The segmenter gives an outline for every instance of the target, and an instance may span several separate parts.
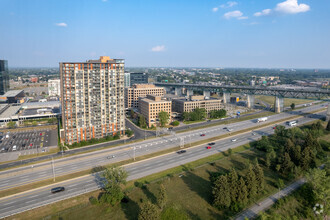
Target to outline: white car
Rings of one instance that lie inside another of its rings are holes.
[[[230,141],[235,142],[237,141],[237,139],[233,139]]]
[[[17,147],[15,144],[12,149],[12,151],[16,151]]]
[[[233,131],[233,129],[228,128],[227,131],[229,132]]]

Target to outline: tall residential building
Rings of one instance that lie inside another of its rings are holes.
[[[62,123],[64,130],[64,141],[68,144],[85,140],[89,140],[93,138],[100,138],[118,133],[123,134],[125,130],[124,107],[124,59],[111,59],[107,56],[103,56],[98,60],[91,60],[84,62],[60,62],[62,117]]]
[[[191,112],[196,108],[204,108],[207,112],[207,113],[212,110],[220,110],[222,107],[221,100],[219,99],[212,99],[214,98],[209,99],[205,99],[205,97],[203,96],[192,96],[191,95],[190,100],[182,99],[173,99],[172,101],[173,107],[173,111],[180,113],[187,112]]]
[[[7,91],[9,91],[10,86],[9,85],[8,65],[8,61],[6,60],[0,60],[0,95],[4,95]]]
[[[152,125],[156,126],[157,122],[158,120],[159,122],[159,113],[163,111],[167,112],[169,114],[170,118],[169,123],[171,120],[171,116],[172,102],[162,98],[163,97],[152,95],[147,95],[147,98],[141,99],[139,101],[139,110],[141,114],[145,116],[147,124],[150,128]]]
[[[60,79],[57,79],[53,80],[48,80],[48,92],[49,96],[60,96],[61,94],[61,92]]]
[[[130,87],[131,83],[130,85],[130,73],[125,73],[124,76],[124,84],[125,88]]]
[[[163,96],[165,93],[165,89],[162,87],[156,87],[155,85],[151,84],[135,84],[129,88],[125,88],[125,107],[128,108],[138,108],[139,100],[139,98],[144,98],[148,95],[150,95]]]
[[[148,74],[146,73],[130,73],[130,85],[139,84],[147,84],[148,82]]]

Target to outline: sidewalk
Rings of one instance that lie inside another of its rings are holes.
[[[270,196],[258,204],[256,204],[240,213],[234,218],[237,220],[244,220],[245,218],[252,219],[257,217],[259,212],[264,211],[271,207],[277,200],[284,197],[288,195],[293,191],[297,189],[307,181],[303,178],[302,178],[291,184],[277,193]]]

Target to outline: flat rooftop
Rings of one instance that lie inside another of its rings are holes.
[[[20,93],[24,91],[25,90],[11,90],[7,92],[3,95],[1,96],[4,97],[14,97],[20,94]]]

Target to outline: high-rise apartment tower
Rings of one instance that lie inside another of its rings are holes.
[[[8,66],[8,61],[6,60],[0,60],[0,95],[2,95],[9,91],[9,83]]]
[[[60,62],[62,114],[62,123],[64,130],[64,141],[68,144],[85,140],[89,140],[93,138],[100,138],[118,133],[123,134],[125,130],[124,109],[124,59],[111,59],[107,56],[103,56],[98,60],[91,60],[84,62]]]

